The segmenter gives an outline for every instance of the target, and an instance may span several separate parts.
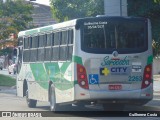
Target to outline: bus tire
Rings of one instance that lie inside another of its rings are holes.
[[[50,95],[49,93],[50,97],[49,96],[50,100],[50,111],[56,112],[57,111],[58,111],[59,106],[56,102],[55,92],[55,88],[53,84],[52,84],[50,88]]]
[[[37,100],[29,99],[28,96],[28,89],[26,92],[26,101],[29,108],[35,108],[37,103]]]

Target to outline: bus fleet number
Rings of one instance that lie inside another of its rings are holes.
[[[129,76],[129,81],[142,81],[142,76]]]

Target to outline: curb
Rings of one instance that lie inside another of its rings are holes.
[[[0,91],[5,90],[12,89],[16,89],[16,86],[0,86]]]

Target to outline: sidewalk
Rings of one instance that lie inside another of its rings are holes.
[[[0,86],[0,93],[4,93],[16,95],[17,90],[16,92],[16,86],[9,87],[7,86]]]
[[[154,95],[159,96],[160,96],[160,75],[154,75],[153,78],[154,79],[153,83]]]
[[[155,81],[160,81],[160,74],[156,75],[153,75],[154,82]]]
[[[8,90],[12,89],[16,89],[16,86],[8,87],[10,86],[0,86],[0,91]]]

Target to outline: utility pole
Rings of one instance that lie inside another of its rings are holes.
[[[105,15],[108,16],[127,16],[127,0],[104,0],[104,5]]]

